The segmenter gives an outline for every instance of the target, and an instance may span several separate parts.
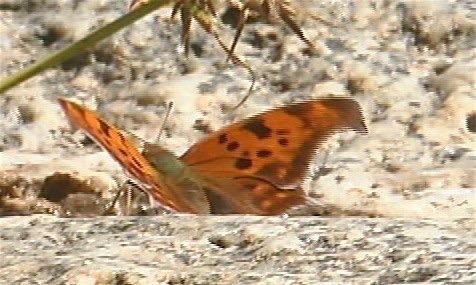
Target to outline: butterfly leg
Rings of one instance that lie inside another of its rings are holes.
[[[127,216],[131,215],[133,192],[138,186],[134,184],[131,180],[127,180],[124,184],[120,186],[117,192],[112,200],[106,205],[102,215],[110,215],[115,214],[121,216]],[[124,202],[122,207],[120,199],[123,196]],[[115,208],[117,204],[118,208]]]

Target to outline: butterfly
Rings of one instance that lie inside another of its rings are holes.
[[[182,156],[178,157],[158,144],[146,143],[142,152],[117,128],[103,119],[97,114],[69,100],[60,98],[59,103],[72,125],[81,129],[111,155],[148,195],[152,203],[173,211],[197,214],[234,214],[279,215],[292,207],[306,203],[308,199],[300,185],[309,172],[309,167],[319,146],[335,133],[342,130],[354,130],[361,133],[367,133],[367,128],[358,102],[350,98],[336,97],[316,99],[287,105],[264,112],[232,124],[212,133],[189,148]]]

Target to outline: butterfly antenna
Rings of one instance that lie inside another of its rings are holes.
[[[173,106],[173,102],[169,102],[167,106],[166,114],[159,131],[159,133],[156,140],[158,142],[160,139],[164,130],[168,119],[171,113]]]
[[[244,104],[247,100],[250,97],[255,85],[256,81],[256,76],[253,70],[250,68],[244,67],[248,69],[248,71],[252,78],[252,82],[248,90],[246,95],[242,98],[238,104],[232,108],[232,112],[236,110]]]

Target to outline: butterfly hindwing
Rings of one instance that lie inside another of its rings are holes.
[[[216,189],[217,192],[227,192],[219,194],[228,197],[236,196],[236,191],[246,191],[249,198],[266,213],[272,213],[281,212],[293,205],[304,202],[304,193],[299,187],[304,177],[308,174],[309,166],[315,154],[316,149],[331,135],[342,129],[349,129],[364,133],[367,131],[359,104],[355,100],[348,98],[323,98],[310,101],[297,103],[274,109],[230,125],[212,134],[195,144],[181,158],[196,171],[203,175],[227,177],[234,186],[227,189]],[[274,210],[264,210],[263,207],[267,207]]]

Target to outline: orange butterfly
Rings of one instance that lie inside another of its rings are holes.
[[[58,99],[71,123],[84,131],[113,156],[149,196],[151,201],[173,211],[200,214],[229,214],[233,213],[263,215],[273,215],[282,214],[291,207],[305,203],[307,198],[300,185],[309,170],[309,165],[315,155],[315,150],[330,136],[340,130],[349,129],[366,134],[367,130],[358,102],[350,98],[323,98],[292,104],[265,112],[232,124],[217,131],[193,145],[183,156],[177,157],[167,150],[156,144],[146,144],[142,153],[114,126],[101,119],[97,114],[75,103],[65,99]]]

